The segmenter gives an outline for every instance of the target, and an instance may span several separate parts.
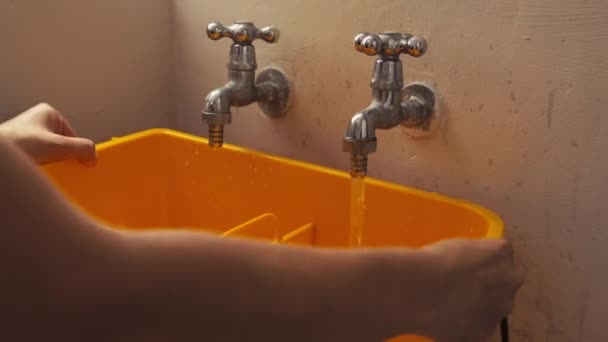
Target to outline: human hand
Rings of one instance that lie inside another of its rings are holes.
[[[345,286],[334,285],[341,290],[335,297],[347,296],[340,301],[345,304],[338,316],[344,318],[340,331],[350,332],[349,341],[354,337],[358,341],[384,340],[403,334],[412,334],[430,337],[436,342],[481,342],[495,331],[501,320],[511,312],[516,292],[522,284],[522,278],[515,266],[511,244],[505,240],[494,239],[472,240],[455,239],[439,242],[419,249],[385,248],[352,251],[361,264],[355,264],[354,269],[359,272],[359,277],[349,280]],[[344,264],[341,272],[346,272],[348,265]],[[340,281],[332,281],[333,285]],[[349,328],[355,326],[360,329]]]
[[[96,161],[95,145],[91,140],[79,137],[70,125],[57,110],[47,104],[42,103],[1,124],[0,125],[0,132],[19,147],[37,163],[41,164],[68,159],[75,159],[86,165],[93,165]]]
[[[429,332],[437,342],[475,342],[482,341],[492,335],[501,320],[512,311],[516,293],[523,281],[523,275],[515,268],[512,245],[504,240],[491,240],[448,240],[431,245],[423,249],[435,262],[439,276],[436,291],[436,299],[433,304],[436,314],[430,319]]]

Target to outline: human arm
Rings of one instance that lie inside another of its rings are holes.
[[[0,137],[0,211],[3,237],[0,241],[0,272],[5,276],[0,285],[3,321],[7,325],[0,332],[2,340],[121,341],[237,341],[246,340],[283,341],[375,341],[403,332],[436,335],[440,342],[462,341],[455,338],[487,333],[494,318],[506,314],[512,301],[512,292],[518,285],[508,258],[501,257],[492,244],[468,248],[471,260],[462,259],[462,249],[438,246],[427,250],[392,249],[343,251],[276,246],[244,240],[224,239],[200,233],[151,232],[145,233],[119,232],[91,219],[70,205],[11,142]],[[504,275],[491,282],[481,280],[488,265],[504,271]],[[454,287],[452,291],[443,291],[447,283]],[[454,312],[445,308],[458,307],[462,311]],[[474,323],[480,318],[487,318],[488,322]],[[479,298],[463,298],[465,293]],[[499,263],[482,262],[497,259]]]
[[[111,230],[92,220],[69,205],[48,183],[15,147],[5,141],[0,146],[0,215],[3,219],[3,237],[0,248],[0,272],[12,275],[0,284],[8,328],[1,332],[6,340],[119,340],[140,341],[202,340],[235,341],[247,338],[272,341],[297,340],[305,341],[340,340],[342,336],[377,338],[383,329],[363,321],[374,308],[366,305],[379,305],[365,299],[371,279],[366,279],[365,260],[360,254],[273,246],[241,240],[223,239],[196,233],[121,233]],[[35,324],[36,329],[22,329],[21,323]],[[353,319],[362,321],[357,325],[351,325]]]

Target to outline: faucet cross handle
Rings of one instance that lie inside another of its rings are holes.
[[[403,34],[395,32],[384,32],[377,34],[372,34],[364,32],[355,36],[354,41],[354,46],[357,51],[364,53],[370,56],[378,55],[382,58],[393,59],[398,59],[400,54],[408,54],[414,57],[420,57],[427,51],[427,42],[423,37],[410,35],[412,34]]]
[[[275,43],[279,40],[280,33],[278,29],[272,26],[269,26],[259,29],[251,22],[242,21],[238,21],[227,27],[218,22],[211,22],[207,27],[207,36],[213,40],[218,40],[225,37],[233,40],[235,44],[246,45],[250,45],[255,39],[261,39],[269,43]]]

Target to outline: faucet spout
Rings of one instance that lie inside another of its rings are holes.
[[[404,98],[401,102],[401,91],[393,90],[373,89],[373,97],[371,105],[367,108],[355,114],[349,121],[343,143],[343,152],[351,152],[351,175],[361,177],[367,176],[367,158],[370,153],[376,152],[377,146],[376,129],[390,129],[399,125],[421,131],[429,131],[434,114],[435,98],[434,92],[427,86],[413,82],[403,90]]]
[[[394,90],[385,90],[373,89],[372,102],[369,107],[355,114],[351,119],[348,125],[345,137],[346,139],[363,141],[376,139],[375,129],[388,129],[397,125],[403,121],[403,113],[401,109],[400,98],[400,91]]]
[[[203,112],[203,120],[208,124],[209,134],[209,146],[216,148],[223,146],[224,134],[224,124],[231,124],[231,108],[233,88],[230,82],[226,86],[213,90],[207,95]]]
[[[345,136],[345,140],[354,141],[369,141],[376,140],[375,130],[376,128],[376,121],[373,119],[376,117],[375,113],[377,113],[380,109],[371,107],[355,114],[351,119],[347,127]]]
[[[233,83],[230,82],[223,87],[212,90],[206,97],[205,104],[203,112],[211,114],[219,114],[230,113],[230,109],[232,101]]]
[[[213,90],[207,95],[203,112],[203,120],[208,123],[209,135],[209,145],[214,148],[223,146],[224,134],[224,124],[231,124],[231,112],[230,110],[232,101],[233,83],[229,82],[226,86]]]
[[[351,176],[356,177],[365,177],[367,174],[367,159],[369,154],[376,151],[377,141],[375,132],[377,123],[377,119],[383,109],[379,107],[371,106],[366,109],[355,114],[350,121],[347,128],[343,143],[343,151],[351,153]]]
[[[403,121],[403,113],[400,102],[400,90],[395,90],[373,89],[372,102],[369,107],[355,114],[351,119],[347,127],[343,145],[343,151],[351,153],[351,175],[355,176],[364,177],[367,173],[367,156],[371,153],[376,152],[377,146],[376,129],[388,129],[397,125]]]
[[[213,147],[221,147],[223,144],[223,126],[232,122],[231,111],[231,107],[236,106],[246,106],[257,100],[257,92],[255,82],[255,67],[250,67],[245,70],[229,69],[228,75],[230,80],[223,87],[212,90],[206,97],[203,113],[203,119],[209,126],[209,144]]]

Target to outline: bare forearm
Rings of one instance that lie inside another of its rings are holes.
[[[121,335],[130,340],[139,336],[148,341],[153,336],[173,340],[181,335],[184,339],[241,340],[256,333],[261,339],[282,340],[278,337],[298,330],[304,341],[310,336],[329,337],[341,322],[331,320],[345,319],[342,309],[344,305],[338,301],[360,270],[355,264],[357,258],[341,253],[280,247],[246,241],[221,239],[210,235],[193,233],[118,233],[100,226],[73,208],[17,149],[6,141],[0,140],[1,215],[4,222],[1,271],[18,274],[12,281],[0,285],[6,296],[9,288],[17,289],[24,293],[13,294],[14,304],[23,306],[24,301],[32,307],[24,315],[47,310],[54,314],[38,318],[39,327],[70,326],[74,338],[84,335],[88,338],[113,339]],[[104,329],[99,330],[98,325],[102,320]]]
[[[173,338],[185,341],[192,341],[204,339],[219,341],[263,340],[270,341],[310,341],[337,340],[353,332],[358,335],[379,333],[369,325],[348,329],[357,307],[361,307],[356,297],[364,294],[355,290],[361,283],[365,271],[362,260],[356,254],[282,247],[237,240],[226,240],[202,234],[151,233],[143,235],[137,234],[129,238],[132,256],[129,260],[129,269],[138,270],[125,278],[132,289],[146,289],[134,296],[137,300],[131,308],[140,314],[124,313],[132,328],[147,329],[156,336],[165,335],[169,341]]]
[[[434,267],[425,253],[410,250],[342,251],[274,246],[242,240],[222,239],[203,234],[189,233],[151,233],[134,235],[128,238],[133,257],[129,257],[128,269],[137,270],[126,277],[132,289],[147,289],[132,298],[138,298],[132,307],[137,313],[124,313],[130,327],[140,331],[145,328],[156,337],[163,336],[170,341],[173,337],[185,341],[207,340],[222,341],[262,340],[269,341],[376,341],[404,332],[427,334],[435,305],[433,300],[438,282],[432,278]]]
[[[4,330],[5,337],[23,340],[57,339],[65,341],[88,340],[163,341],[236,340],[294,341],[379,340],[387,334],[421,329],[419,309],[430,290],[424,288],[425,265],[421,254],[409,251],[347,252],[277,246],[241,240],[219,238],[205,234],[165,232],[143,233],[119,233],[99,225],[69,205],[26,159],[0,137],[0,215],[4,220],[2,245],[0,249],[0,273],[15,275],[0,285],[0,295],[10,322],[32,322],[39,328],[26,331],[32,336],[28,339],[20,328]],[[411,307],[405,308],[392,299],[396,296],[411,298]],[[411,317],[409,326],[401,325],[401,317]]]

